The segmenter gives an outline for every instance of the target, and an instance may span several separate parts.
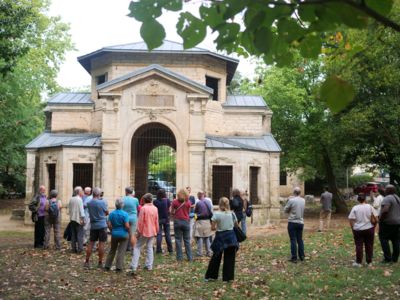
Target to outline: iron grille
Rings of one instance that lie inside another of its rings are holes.
[[[258,190],[258,177],[260,168],[258,167],[250,167],[250,200],[252,204],[257,204],[259,203]]]
[[[88,187],[92,187],[93,183],[93,164],[87,163],[74,163],[73,166],[73,189],[77,186],[81,186],[83,188]]]
[[[49,194],[50,192],[50,191],[55,189],[56,183],[55,185],[56,177],[56,164],[47,164],[48,175],[49,189]]]
[[[231,193],[232,189],[232,166],[212,166],[212,184],[213,204],[218,205],[220,197],[225,197],[230,198]]]

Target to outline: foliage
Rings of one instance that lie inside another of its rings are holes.
[[[92,270],[83,270],[84,255],[69,254],[68,245],[64,242],[62,251],[47,251],[32,249],[28,246],[33,234],[0,233],[0,268],[6,272],[0,273],[0,292],[5,299],[64,298],[67,293],[70,299],[81,299],[83,294],[90,299],[126,299],[130,298],[151,299],[234,299],[242,298],[261,299],[362,299],[374,298],[379,299],[395,299],[400,293],[399,283],[400,271],[397,265],[382,265],[378,263],[382,256],[379,243],[375,238],[374,253],[374,266],[369,268],[364,267],[355,269],[351,265],[354,258],[354,244],[351,231],[348,227],[346,220],[334,220],[335,227],[334,231],[321,234],[316,232],[317,225],[305,232],[304,237],[307,261],[296,264],[287,263],[290,252],[288,234],[282,228],[276,231],[284,233],[252,236],[241,245],[236,257],[235,281],[224,284],[221,279],[214,282],[204,282],[204,276],[210,258],[197,258],[192,262],[176,262],[175,256],[165,255],[156,255],[153,271],[139,270],[135,278],[120,273],[103,271],[94,267],[97,263],[96,253],[92,254]],[[125,266],[129,264],[131,257],[127,251]],[[145,262],[142,256],[141,263]]]
[[[373,181],[373,176],[367,174],[363,174],[361,175],[355,175],[350,177],[349,180],[349,186],[353,187],[353,188],[361,185],[367,182],[369,182]]]
[[[61,23],[59,17],[49,17],[45,15],[48,5],[47,1],[20,1],[19,4],[30,8],[34,14],[30,20],[30,26],[33,30],[29,36],[25,36],[21,43],[31,45],[28,51],[23,55],[17,58],[13,69],[4,76],[0,82],[0,142],[1,146],[0,155],[0,182],[4,188],[20,191],[24,191],[25,171],[25,145],[43,130],[43,121],[44,117],[42,111],[45,105],[41,100],[43,93],[54,93],[58,88],[55,80],[61,62],[66,51],[72,48],[67,24]]]
[[[149,159],[148,163],[149,169],[149,174],[153,175],[155,179],[165,180],[175,185],[176,171],[176,157],[175,150],[168,146],[159,146],[151,151],[149,155]]]
[[[364,1],[354,0],[321,1],[311,0],[296,1],[276,0],[267,1],[243,0],[202,1],[199,10],[198,17],[184,9],[183,2],[191,2],[186,0],[139,0],[130,2],[129,11],[129,16],[142,23],[140,31],[142,37],[151,50],[161,45],[165,35],[165,31],[162,25],[156,19],[161,16],[164,10],[181,12],[176,25],[178,34],[182,37],[184,48],[192,48],[204,40],[208,28],[219,35],[214,41],[218,50],[223,50],[229,53],[235,52],[240,55],[246,56],[253,55],[261,58],[269,65],[275,63],[279,66],[289,66],[293,61],[295,52],[299,52],[305,58],[315,59],[322,53],[338,48],[346,49],[347,44],[341,33],[344,28],[367,28],[369,17],[390,28],[400,32],[400,25],[391,20],[388,16],[393,6],[393,0],[368,0]],[[333,111],[340,111],[352,100],[354,92],[352,86],[337,76],[331,76],[326,78],[321,90],[321,97]]]
[[[352,84],[355,89],[355,100],[342,115],[342,122],[352,130],[348,133],[354,144],[352,151],[348,153],[346,160],[369,164],[375,164],[380,168],[389,171],[392,183],[396,181],[400,185],[400,89],[398,84],[400,80],[400,35],[394,34],[387,29],[377,24],[372,24],[361,32],[352,30],[347,33],[347,38],[350,47],[361,50],[351,53],[340,51],[334,55],[329,56],[326,61],[326,72],[338,74]],[[392,19],[400,22],[400,2],[396,2],[391,14]]]

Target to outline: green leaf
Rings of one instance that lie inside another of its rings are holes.
[[[212,5],[211,7],[200,6],[199,10],[200,14],[201,17],[208,26],[213,29],[224,22],[224,20],[218,10],[216,6]]]
[[[217,49],[224,49],[228,50],[227,47],[230,44],[236,44],[237,39],[240,29],[240,25],[236,23],[225,23],[225,24],[218,26],[216,30],[219,32],[219,36],[213,41],[217,43]],[[230,48],[230,52],[234,50],[235,46],[234,46]]]
[[[166,35],[164,28],[157,20],[152,19],[148,19],[143,22],[141,27],[140,30],[140,34],[143,39],[146,43],[148,47],[149,50],[151,50],[161,46]]]
[[[266,54],[270,51],[273,41],[273,37],[272,33],[269,28],[265,27],[261,27],[260,29],[255,32],[254,43],[255,48],[259,51],[264,54]]]
[[[317,18],[316,11],[316,7],[312,5],[303,5],[298,8],[298,13],[302,21],[307,22],[312,22],[316,20]]]
[[[302,28],[299,25],[294,19],[290,18],[284,18],[279,20],[277,25],[278,29],[278,34],[286,41],[290,43],[291,42],[300,38],[304,35],[306,31]]]
[[[129,5],[129,8],[130,12],[127,16],[135,18],[138,21],[143,22],[147,21],[149,19],[154,19],[159,17],[162,13],[162,8],[160,4],[157,0],[142,0],[138,2],[135,2],[131,1]]]
[[[240,12],[244,10],[247,6],[248,5],[247,0],[226,0],[224,4],[225,4],[226,9],[224,15],[223,13],[223,18],[226,20],[233,17]]]
[[[326,7],[329,11],[337,15],[337,16],[340,20],[337,24],[341,22],[348,26],[354,28],[363,28],[367,26],[368,22],[368,18],[364,13],[359,10],[348,5],[331,3],[333,4],[327,4]]]
[[[300,48],[300,52],[303,57],[308,58],[317,58],[321,51],[321,38],[318,36],[309,34],[301,41]]]
[[[179,35],[183,38],[183,44],[185,49],[189,49],[194,47],[204,40],[206,33],[206,24],[201,20],[197,18],[188,12],[185,12],[180,14],[179,20],[177,24],[177,31]]]
[[[365,0],[365,4],[369,7],[374,10],[380,14],[385,16],[389,14],[393,6],[394,2],[393,0],[378,0],[380,1],[374,0]]]
[[[340,78],[336,76],[328,77],[322,85],[320,91],[321,100],[325,102],[331,110],[335,113],[339,112],[345,108],[354,98],[355,94],[353,87],[347,82]]]
[[[182,10],[182,0],[163,0],[165,1],[161,2],[164,9],[171,11],[178,11]]]

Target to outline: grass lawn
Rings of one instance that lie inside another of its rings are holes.
[[[203,280],[209,259],[198,259],[191,263],[177,263],[174,256],[156,256],[154,271],[139,270],[135,278],[123,274],[95,269],[96,257],[92,258],[93,270],[83,270],[84,255],[69,254],[67,250],[58,252],[31,249],[32,234],[20,233],[0,233],[0,299],[29,299],[36,298],[59,299],[128,299],[263,299],[400,299],[400,264],[388,265],[380,265],[381,253],[379,242],[375,239],[375,265],[371,268],[355,268],[351,266],[354,255],[353,241],[350,231],[348,227],[338,230],[336,234],[309,232],[305,233],[306,261],[298,264],[292,264],[286,261],[289,257],[289,246],[287,234],[251,238],[242,244],[237,256],[236,279],[232,283],[224,284],[221,280],[207,283]],[[126,259],[128,264],[131,256],[127,254]]]

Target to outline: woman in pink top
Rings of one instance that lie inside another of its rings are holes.
[[[145,203],[143,207],[141,208],[137,224],[137,242],[134,248],[133,253],[132,261],[131,263],[132,275],[134,275],[137,269],[139,261],[141,249],[145,243],[146,244],[147,256],[146,255],[145,265],[144,269],[152,270],[154,257],[153,252],[153,245],[154,239],[157,234],[159,230],[158,214],[158,210],[152,203],[152,194],[148,193],[143,196],[143,198]]]

